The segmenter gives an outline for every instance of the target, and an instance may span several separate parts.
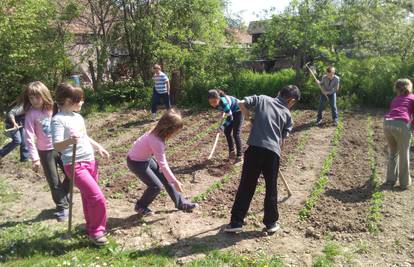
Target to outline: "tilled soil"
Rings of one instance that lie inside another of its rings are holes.
[[[309,223],[315,232],[309,231],[310,235],[320,236],[327,232],[336,233],[355,233],[367,231],[367,217],[369,212],[371,196],[373,189],[370,180],[371,171],[369,163],[367,133],[366,129],[367,125],[366,117],[359,115],[352,114],[351,116],[345,116],[344,121],[343,135],[338,145],[337,155],[334,160],[333,165],[329,174],[329,181],[324,192],[320,197],[308,220]]]
[[[112,161],[106,162],[99,159],[102,184],[107,199],[108,229],[114,238],[122,247],[155,253],[158,248],[168,249],[184,262],[190,262],[192,256],[215,249],[228,249],[248,255],[259,251],[268,255],[281,255],[285,263],[292,266],[310,266],[316,256],[321,255],[325,242],[323,236],[333,236],[342,247],[352,254],[351,260],[337,259],[335,266],[407,266],[414,265],[414,226],[412,218],[414,213],[413,189],[401,192],[397,190],[384,191],[383,217],[379,234],[375,236],[366,232],[366,220],[371,194],[369,180],[370,171],[368,163],[366,121],[368,113],[373,116],[378,174],[384,180],[386,161],[386,145],[382,130],[382,114],[367,112],[344,115],[344,131],[330,175],[330,181],[308,220],[299,223],[298,213],[309,195],[318,176],[324,160],[331,149],[330,140],[335,129],[331,123],[326,123],[320,127],[313,126],[316,113],[312,111],[300,111],[295,121],[295,129],[284,147],[281,169],[293,192],[293,196],[287,199],[287,193],[279,178],[279,209],[282,228],[276,235],[269,236],[260,231],[264,192],[263,181],[260,180],[243,233],[236,235],[222,234],[222,229],[229,221],[230,211],[238,185],[241,165],[235,166],[226,162],[227,150],[225,138],[221,135],[214,158],[210,163],[204,160],[210,152],[216,133],[212,132],[191,145],[187,146],[193,137],[216,122],[220,116],[218,112],[184,113],[185,120],[190,123],[168,145],[167,150],[175,150],[168,157],[169,162],[178,178],[184,182],[185,196],[192,197],[206,191],[214,182],[222,179],[225,174],[233,173],[230,180],[209,194],[206,199],[192,214],[176,210],[166,194],[161,194],[151,207],[156,213],[150,217],[138,220],[133,210],[133,203],[141,194],[145,187],[126,167],[126,153],[134,140],[143,132],[151,126],[151,122],[146,122],[146,112],[137,110],[112,114],[108,116],[87,121],[89,133],[99,142],[104,143],[112,154]],[[0,214],[3,227],[11,227],[20,221],[56,224],[53,218],[53,203],[44,178],[30,171],[30,164],[21,164],[13,161],[18,158],[15,153],[5,158],[0,166],[1,177],[16,186],[22,192],[22,198],[11,205],[0,203]],[[79,192],[75,190],[74,225],[84,224]],[[250,126],[245,122],[242,140],[246,142]],[[366,252],[356,252],[363,242],[368,242]],[[301,149],[296,148],[300,143],[304,143]]]

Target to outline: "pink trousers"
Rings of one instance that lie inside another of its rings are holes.
[[[75,179],[74,184],[79,188],[81,195],[84,215],[86,222],[86,229],[89,236],[93,238],[98,237],[104,234],[106,229],[106,199],[98,184],[98,167],[96,161],[88,161],[86,162],[79,162],[75,163]],[[71,179],[72,175],[72,171],[71,164],[63,166],[66,173]]]

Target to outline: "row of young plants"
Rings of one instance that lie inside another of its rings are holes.
[[[223,185],[229,182],[235,174],[240,173],[242,168],[242,165],[235,165],[224,175],[222,179],[219,180],[214,182],[203,192],[197,195],[192,198],[192,201],[197,202],[207,200],[210,195],[217,190],[222,189]],[[295,118],[301,113],[299,111],[295,110],[296,111],[292,112],[292,117]],[[259,190],[259,192],[264,189],[263,186],[258,186],[256,190]],[[306,141],[302,141],[304,142],[303,146],[305,145]]]
[[[316,205],[317,199],[318,201],[320,195],[324,192],[326,186],[329,180],[328,174],[330,171],[337,153],[337,148],[342,136],[343,130],[343,122],[340,120],[336,129],[333,137],[331,141],[332,148],[328,155],[324,161],[318,180],[317,180],[311,193],[305,204],[304,208],[301,209],[299,213],[299,219],[304,220],[308,218],[312,209]]]
[[[238,173],[240,173],[242,166],[240,165],[235,165],[224,175],[222,179],[219,180],[212,183],[205,191],[198,194],[192,198],[193,203],[194,202],[200,202],[205,200],[214,192],[222,188],[224,184],[228,183],[232,178],[232,177]]]
[[[367,120],[367,131],[368,151],[369,161],[371,172],[370,179],[372,186],[372,196],[370,208],[367,220],[367,225],[368,229],[371,233],[376,234],[379,232],[379,226],[382,216],[381,211],[383,204],[383,198],[384,196],[380,189],[380,179],[377,172],[376,160],[374,146],[375,146],[374,135],[374,131],[372,127],[372,119],[370,115]]]

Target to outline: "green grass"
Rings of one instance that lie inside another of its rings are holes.
[[[313,265],[315,267],[327,267],[334,266],[335,261],[335,257],[336,257],[343,254],[342,253],[340,245],[334,242],[330,241],[328,241],[325,246],[323,250],[323,255],[319,256],[314,260]]]
[[[174,250],[169,246],[165,247],[155,247],[143,250],[127,250],[117,244],[110,237],[110,244],[101,248],[94,247],[79,231],[75,232],[72,239],[62,239],[66,231],[66,224],[46,225],[40,222],[30,224],[22,222],[15,225],[6,225],[0,229],[0,266],[102,266],[178,266]],[[207,255],[202,259],[195,260],[186,264],[186,266],[284,266],[279,256],[267,256],[260,253],[249,257],[235,253],[215,250],[211,247],[206,245],[195,245],[192,249],[192,253],[203,253]]]
[[[11,185],[6,181],[2,179],[0,179],[0,203],[7,203],[11,202],[16,201],[21,197],[21,192],[18,191],[15,187]]]
[[[266,255],[258,255],[253,257],[243,256],[237,254],[233,252],[223,252],[215,250],[208,254],[209,255],[202,259],[194,261],[186,266],[193,267],[212,267],[223,266],[246,267],[251,267],[255,266],[259,267],[279,267],[284,266],[283,262],[280,257],[276,256],[267,257]]]
[[[369,116],[367,120],[367,130],[368,150],[370,165],[371,172],[370,179],[373,189],[370,209],[367,220],[367,226],[370,233],[375,234],[379,234],[379,226],[382,216],[381,210],[383,205],[383,198],[384,196],[380,189],[380,178],[378,177],[376,164],[375,149],[374,132],[372,126],[372,118]]]
[[[329,180],[328,174],[331,169],[334,160],[336,156],[337,151],[337,147],[341,138],[343,130],[343,125],[342,121],[339,121],[333,137],[331,141],[332,148],[326,159],[324,161],[320,174],[319,178],[315,184],[313,189],[309,197],[305,203],[304,207],[299,213],[299,219],[304,220],[308,218],[313,207],[315,206],[320,194],[324,192],[325,187]]]

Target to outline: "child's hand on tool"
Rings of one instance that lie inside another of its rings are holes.
[[[37,173],[39,172],[40,166],[40,160],[34,160],[36,161],[32,161],[32,170]]]
[[[224,126],[222,125],[218,128],[217,128],[216,132],[219,133],[223,132],[224,130]]]
[[[79,134],[75,133],[71,133],[71,136],[66,140],[68,140],[68,144],[71,145],[76,144],[78,141],[80,137]]]

